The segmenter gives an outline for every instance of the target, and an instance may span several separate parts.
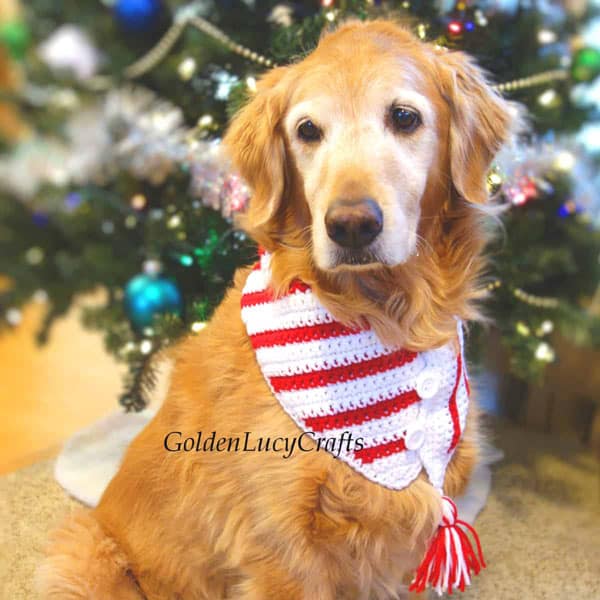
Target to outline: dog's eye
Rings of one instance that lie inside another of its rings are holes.
[[[299,125],[297,129],[298,137],[302,140],[308,142],[315,142],[320,140],[322,136],[322,130],[310,120],[306,120]]]
[[[421,119],[419,114],[413,110],[402,107],[393,107],[391,110],[391,121],[395,130],[400,132],[409,133],[417,129],[421,123]]]

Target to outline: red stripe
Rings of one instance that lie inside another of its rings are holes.
[[[404,451],[406,448],[405,443],[403,438],[375,446],[374,446],[354,451],[354,457],[359,460],[364,464],[369,464],[380,458],[381,458]]]
[[[305,425],[310,431],[319,432],[362,424],[366,421],[380,419],[396,413],[421,400],[415,390],[404,392],[393,398],[380,401],[368,406],[341,412],[331,415],[311,417],[304,420]]]
[[[269,303],[274,300],[274,296],[272,291],[269,287],[267,289],[249,293],[243,294],[241,300],[241,304],[242,308],[256,305],[261,304]]]
[[[380,373],[399,367],[415,359],[416,353],[402,349],[392,353],[360,362],[322,370],[305,373],[281,376],[274,376],[269,379],[272,387],[275,392],[310,389],[327,385],[353,380]]]
[[[241,306],[244,307],[252,306],[260,304],[269,303],[275,300],[274,294],[270,288],[266,288],[268,289],[242,294]],[[280,297],[284,297],[295,293],[304,293],[310,290],[310,286],[298,280],[294,280],[290,285],[288,292]]]
[[[250,336],[252,346],[256,349],[264,347],[281,346],[286,344],[331,338],[360,333],[363,330],[350,328],[338,322],[333,322],[287,329],[281,329],[263,332]]]
[[[462,375],[462,357],[460,352],[457,357],[457,372],[456,379],[452,394],[449,401],[449,409],[453,424],[453,437],[448,452],[453,451],[460,439],[461,434],[457,403],[457,398],[456,398],[458,389]]]
[[[306,292],[312,289],[310,286],[300,280],[296,279],[291,282],[288,292],[288,295],[293,293],[300,292]]]

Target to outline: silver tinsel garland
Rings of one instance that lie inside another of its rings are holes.
[[[21,143],[6,160],[0,162],[0,187],[27,201],[31,200],[43,185],[67,186],[106,183],[120,171],[125,171],[139,179],[158,186],[179,168],[190,172],[190,194],[227,217],[244,208],[249,198],[249,189],[232,170],[220,151],[220,140],[206,140],[201,121],[197,128],[189,129],[185,125],[182,111],[171,103],[161,100],[152,92],[140,87],[131,86],[109,92],[101,102],[75,113],[65,125],[66,141],[36,135]]]
[[[160,99],[152,92],[140,87],[131,86],[110,91],[99,103],[74,113],[66,125],[67,142],[37,136],[24,142],[0,166],[0,186],[27,201],[45,184],[60,186],[107,183],[118,171],[125,171],[141,180],[160,186],[175,170],[183,169],[190,174],[190,195],[227,217],[245,208],[250,196],[249,190],[221,153],[220,140],[208,140],[204,122],[210,126],[210,118],[200,119],[198,127],[186,128],[182,111],[176,106]],[[585,211],[596,225],[600,223],[599,177],[583,149],[569,139],[546,138],[525,143],[516,140],[499,154],[490,178],[496,180],[506,198],[516,205],[524,204],[548,184],[546,177],[552,171],[569,172],[573,183],[572,200],[578,212]]]
[[[576,212],[585,214],[596,227],[600,226],[600,176],[585,149],[571,138],[556,138],[551,134],[525,142],[517,140],[503,148],[496,158],[494,168],[488,178],[488,182],[496,177],[503,194],[509,202],[516,206],[520,206],[536,198],[539,191],[552,193],[551,174],[561,173],[569,176],[571,183],[571,195],[565,204],[565,211],[559,215],[564,216]]]

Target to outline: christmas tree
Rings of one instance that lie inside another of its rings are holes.
[[[406,22],[422,40],[473,54],[502,93],[528,107],[530,129],[499,157],[489,176],[489,187],[504,208],[503,227],[490,246],[491,268],[482,286],[486,312],[493,318],[509,356],[511,371],[523,379],[536,379],[556,356],[548,337],[556,327],[580,343],[597,344],[600,330],[593,308],[599,272],[600,217],[594,157],[576,143],[576,134],[593,140],[593,120],[597,115],[594,81],[600,72],[600,50],[585,37],[585,24],[594,23],[594,10],[584,2],[569,2],[565,8],[550,3],[328,0],[287,3],[264,1],[105,0],[83,3],[72,0],[32,0],[0,30],[0,44],[20,62],[25,78],[20,87],[3,87],[3,101],[19,108],[33,131],[23,140],[6,146],[0,164],[0,273],[9,276],[11,285],[0,293],[0,323],[6,327],[19,326],[20,306],[33,297],[47,301],[49,309],[38,338],[46,340],[54,320],[67,311],[78,294],[101,287],[108,292],[104,304],[84,310],[84,323],[103,332],[107,349],[130,367],[121,402],[128,409],[141,409],[153,375],[152,361],[157,352],[185,333],[197,334],[226,289],[236,268],[253,260],[257,250],[235,226],[235,214],[243,210],[250,195],[245,183],[218,158],[219,141],[229,118],[254,91],[257,78],[274,64],[285,64],[314,47],[322,30],[349,18],[390,18]],[[477,335],[484,347],[490,337],[488,328]]]
[[[0,89],[4,94],[13,92],[19,88],[21,77],[18,63],[22,56],[28,42],[26,29],[22,23],[19,6],[16,0],[0,0]],[[0,143],[11,143],[25,133],[25,126],[19,115],[17,108],[14,103],[6,102],[0,96]]]

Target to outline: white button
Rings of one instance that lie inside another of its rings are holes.
[[[425,440],[425,434],[423,430],[419,429],[415,429],[411,431],[408,431],[405,437],[405,445],[407,449],[415,451],[421,448]]]
[[[416,386],[416,390],[419,396],[423,399],[428,399],[433,397],[438,392],[440,385],[440,375],[437,369],[430,367],[426,367],[417,377]]]

